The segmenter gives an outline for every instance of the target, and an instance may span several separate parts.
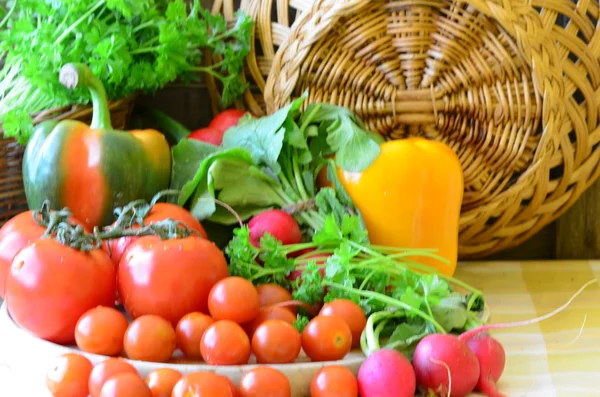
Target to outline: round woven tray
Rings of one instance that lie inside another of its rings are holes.
[[[12,139],[4,137],[2,128],[0,123],[0,226],[17,214],[28,209],[22,178],[22,161],[25,147],[19,144]],[[55,120],[72,119],[90,123],[92,118],[92,107],[77,105],[47,110],[33,115],[35,125],[47,120]],[[109,106],[113,127],[117,129],[124,129],[135,104],[135,95],[119,100],[110,102]]]
[[[542,8],[519,1],[383,0],[317,0],[297,17],[286,39],[278,46],[264,90],[267,111],[271,112],[308,90],[309,102],[324,101],[350,107],[360,115],[369,127],[391,139],[412,135],[422,135],[448,143],[460,156],[465,174],[465,195],[461,217],[459,254],[461,258],[481,257],[520,244],[567,210],[600,173],[598,143],[600,136],[597,93],[600,87],[600,31],[598,25],[598,2],[561,0],[544,3]]]

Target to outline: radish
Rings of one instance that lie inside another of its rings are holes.
[[[440,397],[464,397],[473,391],[478,381],[480,373],[479,363],[475,354],[468,349],[466,345],[455,336],[447,334],[430,334],[423,338],[418,344],[414,352],[413,363],[418,388],[426,393],[431,392]]]
[[[362,397],[413,397],[416,389],[416,384],[415,373],[408,359],[400,353],[395,350],[389,349],[381,349],[371,354],[363,363],[359,368],[357,380],[358,380],[359,395]]]
[[[480,368],[480,374],[476,389],[480,391],[489,397],[504,397],[504,395],[497,390],[496,384],[500,378],[504,370],[506,358],[504,349],[498,341],[485,332],[470,339],[466,342],[468,348],[474,353],[478,360]]]
[[[260,240],[265,233],[269,233],[278,240],[282,242],[283,245],[298,244],[302,242],[302,236],[300,228],[293,216],[281,210],[267,210],[253,217],[248,224],[250,235],[250,242],[256,247],[260,247]]]

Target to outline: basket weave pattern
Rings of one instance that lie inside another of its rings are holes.
[[[433,1],[395,0],[318,0],[295,21],[287,39],[279,46],[264,91],[268,112],[273,111],[308,90],[309,102],[324,101],[350,107],[360,115],[370,128],[392,139],[413,135],[422,135],[448,143],[460,157],[465,174],[465,198],[461,216],[459,253],[462,258],[481,257],[520,244],[567,210],[591,183],[600,175],[598,143],[600,136],[598,105],[600,98],[600,30],[598,26],[598,1],[559,0],[537,4],[518,0]],[[564,29],[561,24],[565,19],[568,23]]]
[[[24,148],[12,139],[4,137],[2,129],[0,124],[0,226],[17,214],[28,209],[22,178],[22,164]],[[60,120],[69,119],[78,120],[90,124],[92,117],[92,107],[76,105],[43,111],[33,115],[35,125],[48,120]],[[133,109],[135,102],[135,95],[117,101],[109,102],[112,124],[115,129],[124,129]]]

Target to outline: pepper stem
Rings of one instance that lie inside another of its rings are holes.
[[[59,78],[60,83],[70,90],[79,87],[84,87],[89,89],[92,98],[93,110],[93,117],[89,128],[96,129],[102,129],[111,130],[112,128],[109,108],[105,89],[101,82],[91,71],[87,65],[80,63],[70,63],[64,65],[60,71]]]

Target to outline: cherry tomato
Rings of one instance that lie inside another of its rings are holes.
[[[222,134],[228,129],[233,126],[237,126],[240,120],[247,112],[242,110],[234,109],[226,109],[215,116],[210,122],[209,126],[217,131],[221,132]]]
[[[366,326],[367,319],[363,311],[358,304],[346,299],[337,299],[325,304],[322,308],[319,314],[326,316],[334,316],[341,317],[348,325],[352,333],[352,343],[353,347],[360,345],[360,341],[361,335]]]
[[[200,222],[187,210],[177,205],[169,203],[156,203],[144,219],[145,224],[149,224],[169,219],[180,222],[190,229],[198,232],[200,236],[206,239],[208,238],[206,231]],[[131,243],[137,239],[137,237],[128,236],[111,240],[107,243],[104,243],[103,248],[108,252],[110,246],[110,255],[114,264],[118,266],[125,251]],[[139,228],[139,224],[132,227],[135,229]]]
[[[230,390],[233,397],[238,397],[238,391],[235,385],[231,379],[223,375],[217,374],[215,375],[222,377],[228,384]]]
[[[240,365],[247,364],[249,359],[251,350],[249,338],[239,324],[228,320],[219,320],[208,327],[204,334],[200,345],[201,355],[205,362],[211,365]]]
[[[261,324],[267,320],[282,320],[288,323],[293,325],[297,318],[288,308],[276,307],[263,307],[256,318],[252,321],[248,323],[244,324],[244,329],[251,340],[257,327]]]
[[[180,319],[186,314],[197,311],[208,313],[208,296],[211,289],[216,282],[228,276],[228,269],[225,256],[213,242],[199,237],[190,237],[179,239],[162,240],[157,236],[146,236],[138,239],[130,245],[120,263],[118,270],[118,282],[119,294],[128,313],[134,318],[147,314],[153,314],[165,318],[175,327]]]
[[[240,277],[227,277],[217,282],[210,292],[208,299],[208,305],[209,311],[212,317],[217,320],[229,320],[234,321],[240,324],[251,321],[258,316],[260,309],[260,302],[257,290],[250,281]]]
[[[89,393],[88,386],[88,380],[92,371],[93,367],[92,363],[85,357],[81,355],[72,353],[66,353],[56,358],[53,367],[46,373],[46,385],[48,389],[53,397],[87,397]]]
[[[316,373],[312,379],[310,387],[310,393],[311,397],[358,397],[358,387],[357,380],[353,373],[348,368],[337,365],[331,365],[324,367]]]
[[[291,397],[291,386],[287,377],[281,372],[273,368],[265,366],[259,366],[245,373],[240,380],[239,391],[240,397]]]
[[[5,223],[0,230],[0,298],[5,298],[5,286],[8,275],[14,256],[23,248],[35,241],[39,240],[45,234],[45,228],[39,225],[34,219],[34,211],[25,211],[15,216]],[[71,217],[70,221],[81,226],[87,231],[89,231],[83,224],[83,223]]]
[[[61,244],[57,240],[48,238],[36,241],[21,250],[14,258],[6,285],[6,300],[9,313],[16,323],[42,339],[61,344],[68,344],[75,341],[75,327],[80,317],[87,311],[97,306],[110,306],[114,305],[115,289],[115,268],[106,253],[99,249],[88,252],[83,252]]]
[[[171,397],[173,389],[177,383],[183,376],[179,371],[169,368],[161,368],[151,371],[148,375],[145,380],[152,394],[152,397]]]
[[[213,318],[203,313],[198,312],[194,312],[188,314],[181,319],[177,325],[176,329],[177,345],[186,357],[193,359],[201,359],[200,347],[200,343],[203,335],[207,328],[214,322]]]
[[[267,320],[257,327],[252,339],[252,350],[256,357],[258,363],[271,364],[293,363],[299,355],[301,348],[301,336],[297,329],[292,325],[282,320]]]
[[[231,389],[230,383],[222,376],[209,372],[193,372],[185,375],[178,381],[173,390],[172,397],[235,397]]]
[[[104,384],[101,389],[100,397],[153,397],[151,391],[144,381],[138,374],[126,373],[118,374],[108,379]]]
[[[331,361],[340,360],[346,356],[351,349],[352,339],[352,334],[350,328],[343,319],[339,317],[318,315],[311,320],[304,329],[302,333],[302,347],[307,356],[313,361]]]
[[[118,374],[127,373],[131,373],[140,376],[133,366],[121,358],[110,358],[96,365],[93,369],[89,377],[89,381],[88,386],[91,397],[99,397],[101,392],[102,387],[107,380]]]
[[[190,139],[202,141],[213,145],[220,146],[222,143],[224,132],[219,131],[216,129],[209,126],[195,130],[190,133],[187,138]]]
[[[124,338],[124,348],[128,357],[135,360],[154,362],[164,362],[169,361],[176,348],[176,334],[170,322],[158,316],[152,315],[144,315],[132,321],[126,331]]]
[[[83,351],[90,353],[111,356],[119,355],[123,349],[123,340],[128,324],[126,317],[119,311],[111,307],[99,306],[89,310],[78,320],[75,331],[75,338],[77,346]]]
[[[261,284],[256,287],[258,293],[261,306],[263,307],[278,303],[285,302],[293,300],[292,294],[288,290],[281,286],[276,284]],[[297,312],[295,307],[288,307],[288,310],[292,311],[295,315]]]

